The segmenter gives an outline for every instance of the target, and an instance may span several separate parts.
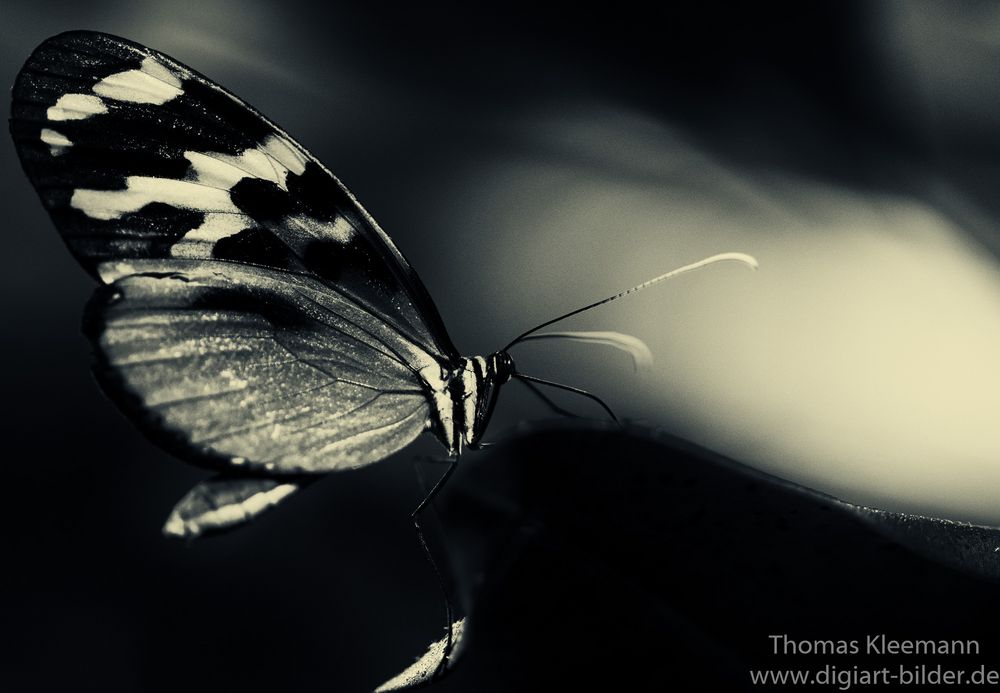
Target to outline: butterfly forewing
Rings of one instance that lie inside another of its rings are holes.
[[[91,301],[86,325],[98,353],[97,372],[106,389],[151,436],[166,446],[199,461],[279,474],[327,471],[373,462],[404,446],[425,429],[433,415],[425,372],[451,367],[459,358],[422,283],[392,242],[334,176],[283,131],[234,96],[169,57],[123,39],[90,32],[72,32],[49,39],[32,54],[15,83],[11,127],[23,166],[75,257],[106,285]]]
[[[71,32],[48,39],[30,57],[18,77],[13,96],[11,127],[24,168],[75,256],[91,273],[100,274],[102,262],[129,258],[166,259],[175,257],[226,260],[309,274],[364,305],[429,353],[454,361],[457,356],[425,287],[395,245],[339,181],[286,133],[235,96],[167,56],[124,39],[91,32]]]

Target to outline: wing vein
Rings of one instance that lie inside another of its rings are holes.
[[[386,353],[376,348],[372,345],[373,350],[383,354],[386,357],[396,361],[415,373],[417,371],[394,348],[370,331],[341,314],[337,315],[372,338],[390,351],[392,355]],[[295,291],[306,300],[318,307],[323,312],[329,312],[329,308],[312,298],[296,287]],[[347,334],[340,328],[321,319],[318,321],[326,325],[332,329]],[[402,339],[406,339],[406,337],[396,332]],[[390,324],[382,322],[386,325],[391,328]]]

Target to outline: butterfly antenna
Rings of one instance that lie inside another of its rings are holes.
[[[723,261],[735,261],[740,262],[754,269],[758,267],[757,261],[754,257],[744,253],[736,252],[728,252],[711,256],[690,264],[670,271],[611,296],[574,310],[542,323],[528,330],[517,337],[504,347],[503,351],[506,351],[539,330],[552,324],[639,291],[657,283],[684,273]]]

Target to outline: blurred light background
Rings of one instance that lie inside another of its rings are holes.
[[[1000,525],[1000,271],[1000,71],[1000,8],[993,3],[900,1],[768,4],[662,4],[655,9],[628,2],[589,11],[576,4],[477,8],[463,4],[308,3],[247,1],[42,3],[7,0],[0,37],[3,82],[9,84],[33,46],[62,29],[89,28],[116,33],[160,49],[218,81],[279,122],[341,177],[396,241],[425,281],[461,351],[487,354],[536,323],[709,254],[738,249],[760,259],[758,273],[730,264],[691,274],[562,324],[565,329],[612,329],[635,334],[649,343],[655,358],[651,371],[634,373],[625,355],[596,347],[550,342],[520,345],[514,355],[522,371],[589,389],[605,398],[620,415],[659,426],[746,463],[857,503]],[[85,370],[90,356],[77,324],[91,284],[65,251],[5,141],[0,161],[7,243],[4,250],[5,392],[18,409],[4,418],[12,478],[90,513],[106,499],[108,522],[136,522],[132,542],[159,542],[154,529],[198,474],[145,444],[100,396]],[[404,521],[414,486],[409,469],[365,472],[346,484],[355,494],[337,498],[370,520],[381,512]],[[508,386],[491,433],[497,436],[521,419],[549,415],[515,384]],[[302,500],[312,519],[332,500]],[[226,547],[235,558],[262,539]],[[429,579],[412,588],[434,593]]]

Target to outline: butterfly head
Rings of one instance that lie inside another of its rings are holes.
[[[498,351],[488,357],[489,369],[492,373],[497,385],[506,383],[512,378],[516,371],[513,359],[506,351]]]

